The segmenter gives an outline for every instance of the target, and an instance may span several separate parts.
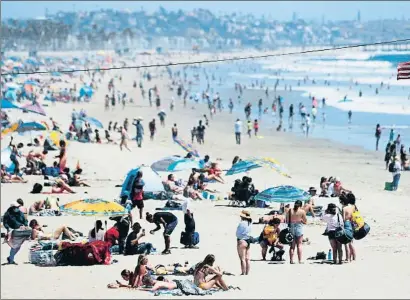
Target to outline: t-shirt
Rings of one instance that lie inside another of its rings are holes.
[[[136,179],[136,182],[134,183],[133,190],[133,198],[134,202],[135,200],[140,201],[138,200],[143,200],[143,188],[145,185],[145,181],[144,183],[143,179]]]
[[[203,125],[201,125],[197,127],[198,134],[203,135],[205,131],[205,126]]]
[[[238,225],[236,232],[236,235],[237,239],[244,240],[245,240],[249,239],[251,230],[251,224],[247,221],[241,221]]]
[[[343,227],[343,219],[339,214],[331,215],[333,214],[324,214],[321,219],[327,223],[326,231],[335,231],[337,228],[342,227]],[[338,215],[339,215],[339,219],[338,220]]]
[[[125,249],[125,254],[127,255],[131,255],[136,254],[137,247],[136,247],[138,243],[134,245],[131,244],[131,241],[135,240],[137,237],[137,235],[133,230],[128,236],[126,240]]]
[[[157,212],[159,213],[155,213],[153,216],[154,223],[159,224],[161,224],[160,220],[161,218],[166,222],[164,223],[169,224],[173,222],[177,221],[177,217],[171,213],[169,212]]]
[[[117,243],[115,242],[119,240],[119,232],[117,228],[115,227],[113,227],[108,230],[107,231],[104,236],[104,241],[111,244],[111,245],[115,245]]]
[[[242,123],[241,121],[237,121],[236,123],[235,121],[235,127],[234,125],[235,129],[235,133],[241,133],[242,129]]]

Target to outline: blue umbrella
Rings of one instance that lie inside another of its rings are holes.
[[[39,131],[48,129],[43,125],[43,124],[35,122],[20,122],[18,129],[17,127],[17,132],[22,133],[28,131]]]
[[[249,160],[244,160],[239,162],[238,162],[231,167],[226,173],[227,176],[250,171],[250,170],[261,167],[261,166],[254,162]]]
[[[103,124],[98,120],[92,117],[82,117],[84,118],[80,118],[82,119],[80,120],[90,123],[90,125],[97,126],[95,127],[103,128]]]
[[[255,196],[253,200],[257,200],[267,202],[283,203],[294,202],[298,200],[305,201],[310,200],[311,196],[308,192],[293,186],[282,185],[282,186],[273,187],[265,190]]]
[[[1,100],[1,109],[9,109],[20,108],[20,107],[14,104],[10,101],[6,99],[2,99],[4,100]]]
[[[200,169],[199,162],[191,159],[187,159],[176,156],[171,156],[162,159],[152,164],[151,167],[154,171],[161,172],[170,172],[181,171],[191,169],[193,168]]]

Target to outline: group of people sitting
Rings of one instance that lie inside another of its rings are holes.
[[[339,197],[343,192],[347,193],[351,192],[343,187],[341,181],[338,177],[334,177],[330,176],[329,178],[325,177],[321,177],[320,182],[321,194],[320,192],[319,197]]]
[[[109,288],[132,288],[149,291],[183,289],[183,284],[181,280],[167,280],[163,275],[155,276],[157,268],[150,265],[147,256],[143,255],[139,255],[137,265],[133,271],[125,269],[121,272],[122,279],[126,281],[126,284],[122,283],[118,280],[114,283],[108,285]],[[190,268],[186,266],[185,268],[188,274],[193,274],[193,284],[202,290],[209,290],[213,288],[218,288],[225,291],[234,288],[227,286],[223,278],[223,275],[228,273],[222,271],[220,267],[215,265],[215,255],[210,254],[205,257],[205,259]],[[174,268],[172,265],[170,269]]]

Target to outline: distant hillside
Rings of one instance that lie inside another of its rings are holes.
[[[196,46],[200,49],[228,49],[244,47],[268,48],[270,49],[283,46],[292,46],[333,45],[375,42],[385,40],[401,39],[410,37],[410,20],[385,20],[365,22],[345,21],[318,23],[309,22],[299,19],[287,22],[281,22],[266,18],[258,18],[252,15],[241,15],[233,14],[217,16],[207,10],[201,9],[190,11],[169,11],[162,8],[152,14],[142,11],[131,12],[110,10],[105,10],[75,13],[71,12],[60,12],[54,15],[49,15],[42,19],[21,20],[11,19],[2,20],[1,33],[2,49],[35,49],[39,50],[78,49],[112,49],[120,47],[145,48],[163,47],[165,49],[191,49]]]

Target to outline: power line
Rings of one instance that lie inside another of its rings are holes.
[[[332,51],[355,48],[371,46],[382,45],[404,42],[410,42],[410,38],[397,40],[379,42],[364,44],[360,44],[343,46],[331,48],[318,49],[293,52],[271,54],[259,55],[240,57],[236,57],[217,59],[206,60],[186,62],[168,63],[146,65],[130,66],[114,67],[102,68],[80,69],[69,70],[53,71],[39,71],[27,72],[9,73],[1,74],[1,76],[16,75],[48,74],[55,72],[64,73],[84,72],[95,71],[122,70],[120,69],[140,69],[144,68],[165,67],[175,66],[182,65],[191,65],[209,63],[215,63],[228,61],[232,61],[254,59],[258,59],[272,57],[276,57],[306,54],[323,52]]]

